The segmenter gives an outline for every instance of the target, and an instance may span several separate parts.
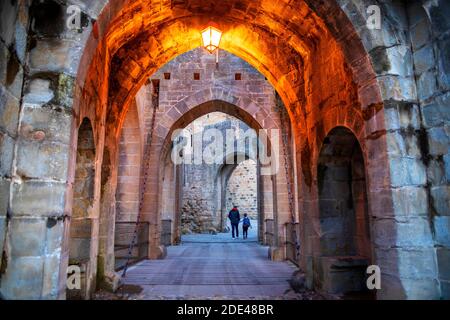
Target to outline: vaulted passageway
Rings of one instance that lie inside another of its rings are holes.
[[[123,245],[117,231],[131,232],[137,215],[141,217],[146,246],[136,257],[155,260],[166,256],[166,244],[179,242],[181,234],[178,230],[165,239],[163,215],[179,210],[176,199],[170,198],[177,190],[164,185],[163,180],[178,176],[167,161],[172,146],[170,134],[199,117],[214,110],[228,113],[246,122],[251,128],[274,129],[290,133],[286,140],[272,137],[270,146],[290,151],[288,158],[280,157],[280,172],[266,176],[260,183],[262,241],[269,246],[271,260],[293,260],[306,273],[306,287],[327,291],[324,280],[333,278],[332,268],[324,268],[325,260],[342,255],[362,257],[360,267],[370,262],[380,267],[382,286],[375,294],[381,299],[449,298],[450,279],[447,271],[450,254],[449,225],[449,93],[450,87],[448,2],[444,0],[383,2],[379,7],[382,23],[378,29],[367,24],[370,0],[327,1],[315,0],[232,0],[228,1],[200,0],[163,1],[157,0],[77,1],[81,23],[71,30],[66,3],[52,0],[1,1],[0,46],[0,294],[10,299],[65,299],[68,265],[84,263],[82,296],[89,298],[95,288],[117,289],[121,276],[115,272],[118,245]],[[350,144],[359,146],[360,152],[336,166],[339,151],[327,159],[327,145],[343,127],[351,134]],[[211,23],[223,32],[217,65],[214,55],[204,53],[200,32]],[[123,141],[129,128],[140,128],[128,138],[139,144],[137,150]],[[339,195],[329,194],[331,184],[345,184]],[[153,132],[148,162],[144,162],[150,131]],[[330,209],[329,200],[345,204]],[[153,114],[156,120],[154,130],[150,130]],[[137,199],[134,187],[144,195]],[[344,174],[341,165],[352,169]],[[352,231],[343,237],[343,229]],[[173,199],[171,206],[163,199]]]

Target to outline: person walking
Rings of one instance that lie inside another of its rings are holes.
[[[244,217],[242,223],[243,221],[243,238],[246,239],[248,238],[248,229],[252,227],[251,224],[250,220],[246,213],[245,212]]]
[[[236,235],[236,237],[239,238],[239,231],[238,227],[240,222],[240,214],[237,206],[234,206],[230,212],[229,211],[228,218],[230,219],[232,230],[232,234],[233,240],[235,237],[235,233]]]

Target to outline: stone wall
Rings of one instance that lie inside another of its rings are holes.
[[[437,266],[442,297],[450,298],[450,239],[449,235],[450,223],[450,116],[449,108],[450,104],[450,22],[448,18],[450,14],[450,3],[446,1],[423,1],[412,4],[408,7],[409,26],[412,48],[414,73],[417,85],[417,91],[418,109],[414,116],[420,119],[420,127],[416,127],[416,138],[419,142],[422,162],[427,171],[423,175],[420,192],[423,202],[428,208],[428,219],[430,223],[437,260]],[[413,139],[406,129],[400,133],[409,138]]]
[[[228,180],[226,192],[226,208],[230,210],[234,205],[238,205],[242,216],[245,212],[251,219],[258,219],[258,190],[257,163],[253,160],[249,159],[239,164],[233,171],[229,180]]]

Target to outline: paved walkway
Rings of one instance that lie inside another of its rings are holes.
[[[168,257],[163,260],[146,260],[130,268],[124,281],[125,285],[136,285],[142,287],[141,299],[280,299],[289,289],[288,280],[295,270],[294,266],[286,262],[275,262],[268,260],[268,248],[261,246],[254,242],[241,243],[231,241],[223,243],[184,243],[179,246],[168,247]]]
[[[184,235],[181,237],[182,243],[233,243],[237,242],[241,243],[256,242],[258,241],[258,220],[251,220],[252,227],[248,231],[248,238],[244,240],[242,230],[242,222],[239,226],[239,238],[233,239],[231,231],[226,233],[210,234],[198,234]],[[231,226],[228,220],[227,224],[230,230],[231,230]]]

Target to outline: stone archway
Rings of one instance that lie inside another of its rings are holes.
[[[332,130],[324,140],[319,157],[317,169],[320,230],[320,250],[314,264],[316,287],[333,294],[367,291],[366,284],[366,270],[372,261],[372,251],[371,234],[368,210],[366,172],[363,155],[358,141],[351,131],[343,127],[337,127]]]
[[[171,162],[172,143],[173,133],[178,129],[183,128],[193,120],[214,112],[221,112],[237,118],[247,125],[257,136],[262,129],[267,130],[267,136],[263,135],[259,141],[265,147],[242,154],[233,153],[224,155],[223,163],[218,169],[214,180],[215,190],[219,195],[217,205],[218,214],[223,215],[224,183],[236,167],[235,158],[240,162],[249,158],[250,153],[255,160],[259,158],[258,151],[267,152],[264,164],[258,163],[258,203],[260,214],[259,235],[262,242],[264,235],[264,216],[274,220],[276,208],[273,191],[275,181],[284,179],[284,175],[276,172],[272,175],[267,175],[280,159],[270,158],[271,153],[275,153],[272,149],[271,131],[278,129],[279,119],[260,123],[258,119],[260,112],[265,110],[265,106],[258,106],[255,102],[232,96],[224,96],[229,101],[235,101],[238,105],[225,101],[215,99],[208,101],[213,93],[220,97],[223,89],[206,90],[185,99],[176,105],[175,108],[180,105],[189,110],[175,119],[170,129],[166,135],[165,142],[157,153],[161,154],[159,174],[160,180],[157,190],[159,195],[158,199],[159,215],[164,220],[171,220],[172,243],[176,243],[181,235],[179,214],[169,215],[164,211],[167,207],[166,202],[175,199],[176,208],[180,209],[180,201],[179,197],[182,177],[182,172]],[[270,241],[265,243],[276,250],[280,240],[274,235]],[[174,192],[170,198],[163,197],[168,189]],[[265,168],[265,174],[261,175],[261,168]],[[170,233],[166,230],[162,230],[163,234]],[[264,124],[269,125],[265,129]],[[276,135],[277,140],[280,135]]]

